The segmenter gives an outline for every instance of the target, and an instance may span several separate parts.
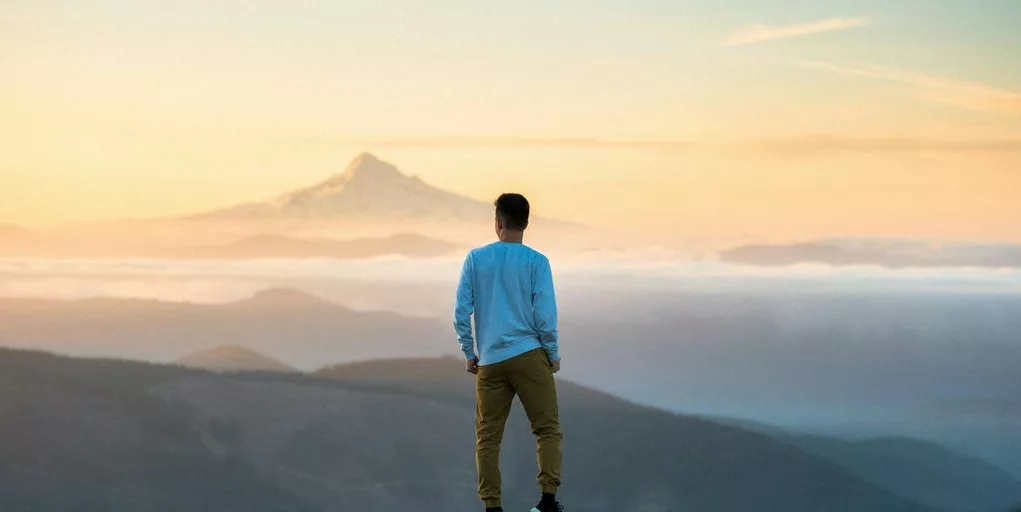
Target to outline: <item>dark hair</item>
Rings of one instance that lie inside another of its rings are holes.
[[[499,196],[495,202],[496,211],[496,215],[502,219],[507,228],[518,230],[523,230],[527,228],[529,220],[530,206],[528,201],[523,195],[515,193],[506,193]]]

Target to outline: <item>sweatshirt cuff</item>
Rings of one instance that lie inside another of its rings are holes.
[[[557,349],[544,349],[546,352],[551,362],[560,360],[560,358],[559,353]]]
[[[470,361],[477,358],[477,355],[471,350],[467,350],[462,352],[464,353],[466,360]]]

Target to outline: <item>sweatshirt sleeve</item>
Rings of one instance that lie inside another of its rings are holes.
[[[457,290],[454,320],[454,326],[460,347],[467,360],[476,358],[471,318],[474,312],[473,273],[471,254],[466,257],[462,270],[460,280]]]
[[[532,295],[534,320],[542,346],[552,361],[559,360],[558,333],[558,315],[552,273],[548,259],[543,257],[536,266]]]

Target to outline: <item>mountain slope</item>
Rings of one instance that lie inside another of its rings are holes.
[[[971,398],[940,401],[910,412],[898,424],[884,427],[889,431],[900,432],[908,431],[957,449],[973,453],[1010,471],[1017,478],[1021,481],[1021,400],[1010,400],[999,398]]]
[[[292,367],[278,360],[243,347],[235,346],[220,346],[187,355],[177,360],[177,364],[191,368],[220,372],[277,372],[288,373],[298,371]]]
[[[339,380],[252,374],[222,376],[173,367],[98,360],[81,360],[0,349],[0,430],[10,442],[0,443],[0,503],[4,510],[104,510],[108,512],[182,510],[317,511],[336,510],[393,511],[475,510],[478,506],[472,458],[471,381],[456,359],[391,361],[358,365],[360,375],[376,375],[373,379],[354,378],[345,366],[329,370]],[[727,512],[762,510],[762,502],[785,512],[848,511],[935,512],[868,484],[833,465],[761,435],[640,407],[561,381],[563,421],[567,434],[564,499],[576,509],[594,512],[627,509],[642,512],[688,510]],[[507,433],[504,462],[507,509],[524,509],[534,498],[534,444],[517,408]],[[440,383],[461,388],[465,394],[447,395]]]
[[[274,200],[245,204],[199,215],[195,218],[206,220],[247,220],[277,217],[303,219],[373,218],[390,219],[423,218],[453,220],[469,220],[482,218],[491,213],[491,207],[484,203],[430,186],[417,178],[404,175],[394,166],[364,152],[350,162],[345,171],[313,186],[284,194]]]
[[[150,387],[188,374],[183,369],[110,361],[81,361],[41,354],[0,349],[0,488],[0,510],[69,512],[86,511],[127,512],[179,512],[185,510],[238,510],[287,512],[315,512],[297,496],[261,478],[251,463],[209,448],[218,444],[229,445],[240,441],[230,425],[208,421],[200,424],[193,408],[181,402],[172,403],[147,391]]]
[[[597,510],[608,504],[643,510],[711,510],[716,511],[761,510],[762,503],[770,503],[769,510],[878,510],[889,511],[925,508],[883,491],[879,492],[854,477],[848,480],[842,470],[790,448],[775,445],[771,438],[692,417],[679,416],[643,407],[561,380],[558,384],[565,437],[565,460],[571,464],[565,470],[576,482],[599,483],[598,490],[564,487],[565,501],[582,510]],[[432,401],[461,409],[469,416],[473,408],[473,381],[464,377],[460,361],[404,359],[331,366],[318,371],[315,375],[344,383]],[[534,481],[534,444],[521,410],[516,405],[504,439],[503,464],[512,466],[504,480],[528,493]],[[628,496],[625,502],[604,501],[606,494]],[[659,483],[664,475],[669,475],[667,486]]]
[[[801,450],[834,462],[873,484],[941,510],[965,512],[1006,511],[1013,505],[1021,503],[1021,481],[1006,470],[978,457],[949,449],[936,442],[900,436],[867,437],[863,439],[850,439],[798,433],[793,429],[740,419],[720,417],[707,419],[763,434],[787,442]]]
[[[798,448],[840,464],[866,480],[900,495],[914,498],[920,502],[943,510],[963,512],[983,512],[1009,510],[1011,506],[1021,504],[1021,482],[1005,471],[980,459],[955,453],[933,443],[903,438],[881,438],[856,441],[848,441],[818,436],[793,436],[787,439]]]

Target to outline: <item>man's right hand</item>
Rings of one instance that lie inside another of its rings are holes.
[[[552,361],[552,371],[554,374],[559,372],[561,368],[561,361],[562,360],[558,359],[554,361]]]
[[[473,375],[478,373],[478,364],[479,360],[477,356],[475,358],[466,361],[466,371]]]

